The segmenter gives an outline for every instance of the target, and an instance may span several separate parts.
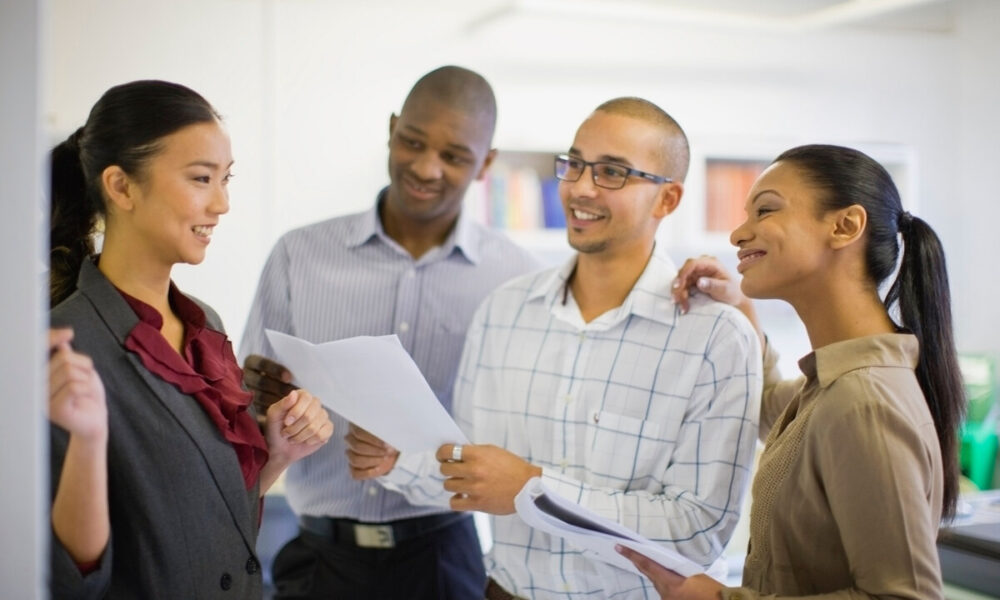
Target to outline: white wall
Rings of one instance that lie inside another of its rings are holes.
[[[39,122],[40,84],[39,79],[41,15],[45,3],[32,0],[5,0],[0,5],[0,108],[0,164],[5,169],[0,178],[0,197],[5,215],[0,221],[0,249],[4,289],[0,297],[0,381],[4,382],[0,435],[0,598],[41,599],[47,537],[45,519],[48,504],[46,430],[43,406],[43,366],[46,355],[42,346],[43,322],[43,218],[41,184],[42,147]]]
[[[138,77],[172,78],[198,89],[225,114],[233,137],[237,176],[232,185],[232,210],[219,227],[205,264],[176,272],[180,285],[216,306],[237,342],[264,258],[277,236],[293,226],[366,207],[384,182],[388,118],[418,76],[439,64],[456,63],[479,70],[494,84],[501,108],[496,145],[512,149],[565,149],[579,121],[599,102],[618,95],[642,95],[659,103],[681,121],[698,147],[776,149],[811,141],[892,144],[911,149],[919,170],[911,201],[940,232],[951,262],[960,348],[999,352],[997,316],[989,297],[999,286],[980,265],[1000,249],[989,229],[998,209],[988,178],[999,162],[997,119],[990,109],[1000,103],[995,65],[1000,54],[994,1],[953,1],[957,27],[942,34],[842,28],[796,34],[748,32],[589,19],[510,16],[469,28],[487,9],[504,3],[439,0],[357,3],[311,0],[179,0],[172,2],[105,0],[99,3],[52,0],[47,109],[49,127],[63,136],[80,123],[97,96],[109,85]],[[691,217],[682,205],[670,234],[685,237]]]
[[[960,348],[1000,354],[1000,311],[996,307],[1000,292],[1000,279],[997,275],[996,257],[1000,256],[1000,237],[997,233],[1000,218],[1000,132],[1000,3],[993,0],[967,0],[959,20],[961,40],[958,65],[961,78],[958,103],[954,110],[958,113],[959,146],[944,149],[958,157],[959,168],[945,175],[948,184],[939,197],[939,221],[947,223],[949,235],[947,249],[952,278],[951,284],[957,317]]]

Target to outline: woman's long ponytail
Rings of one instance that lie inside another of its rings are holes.
[[[77,274],[84,259],[92,255],[94,251],[92,234],[100,216],[100,204],[94,201],[90,196],[80,157],[80,138],[85,135],[85,128],[81,127],[51,151],[50,160],[51,211],[50,228],[50,306],[54,306],[70,295],[75,289]]]
[[[903,254],[897,276],[885,299],[886,306],[898,305],[901,325],[912,332],[918,339],[920,346],[916,375],[934,420],[942,452],[944,471],[944,517],[949,518],[954,515],[958,494],[959,468],[957,463],[958,449],[958,431],[965,414],[966,402],[953,334],[950,292],[943,248],[937,235],[926,222],[903,211],[897,220],[903,241]]]

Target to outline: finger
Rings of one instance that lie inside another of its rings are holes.
[[[697,282],[698,289],[715,300],[730,303],[736,303],[740,300],[741,293],[737,291],[736,285],[733,281],[726,279],[721,279],[704,276],[699,278]]]
[[[50,392],[49,403],[49,409],[50,419],[60,415],[66,415],[84,408],[93,396],[92,386],[84,382],[76,381],[70,381],[51,394]]]
[[[382,475],[373,469],[358,469],[353,467],[349,467],[349,471],[352,479],[359,481],[371,479]]]
[[[386,474],[389,470],[389,465],[380,465],[370,468],[350,468],[352,478],[356,480],[364,480],[376,478]]]
[[[291,409],[284,419],[284,423],[288,423],[293,418],[292,422],[283,427],[281,434],[292,441],[300,442],[317,433],[319,429],[328,419],[321,411],[323,410],[313,397],[309,397],[308,401],[301,400]]]
[[[725,284],[722,280],[716,279],[706,276],[702,276],[697,279],[696,284],[697,289],[710,295],[711,296],[715,293],[719,293]]]
[[[477,502],[470,497],[464,494],[454,494],[450,500],[450,509],[457,511],[470,511],[475,510],[479,507]]]
[[[67,350],[60,350],[50,359],[49,378],[50,392],[73,382],[89,383],[92,377],[96,376],[91,359],[84,355]]]
[[[303,390],[296,390],[289,393],[282,402],[285,412],[282,419],[282,424],[286,427],[291,425],[297,421],[308,409],[312,396]]]
[[[281,381],[258,371],[244,368],[243,373],[243,381],[247,388],[254,392],[258,392],[265,396],[274,397],[272,402],[284,397],[289,393],[297,388],[293,385]]]
[[[454,462],[449,459],[441,463],[439,469],[440,473],[446,477],[464,479],[469,478],[473,473],[473,466],[466,462]]]
[[[364,455],[356,453],[348,449],[345,453],[351,468],[363,470],[371,469],[381,466],[385,460],[386,456],[376,457],[368,455]]]
[[[268,422],[276,422],[282,425],[289,410],[295,405],[298,400],[299,390],[294,390],[268,407],[266,413],[266,418]]]
[[[694,285],[695,279],[711,265],[711,259],[704,257],[692,258],[687,259],[675,278],[674,286],[678,287],[690,287]]]
[[[334,429],[334,423],[328,420],[321,425],[313,436],[303,441],[304,445],[321,445],[326,443],[332,436]]]
[[[445,479],[442,483],[443,489],[454,494],[461,494],[467,496],[471,496],[477,490],[474,490],[474,483],[464,478],[451,476]]]
[[[435,452],[435,458],[442,463],[455,463],[452,458],[454,449],[457,445],[455,444],[444,444]],[[472,445],[462,445],[462,450],[461,454],[463,461],[467,460],[473,447]]]
[[[358,441],[374,447],[387,448],[390,446],[385,441],[357,425],[353,423],[349,423],[349,435],[353,436]]]
[[[55,350],[58,346],[67,346],[73,338],[74,333],[72,328],[50,328],[48,331],[48,345],[50,353]]]
[[[249,355],[244,362],[244,369],[254,371],[273,379],[285,383],[290,383],[293,378],[291,373],[284,365],[260,355]]]
[[[359,439],[352,434],[348,434],[344,439],[347,446],[350,450],[358,455],[380,458],[387,456],[390,452],[389,447],[385,444],[377,446],[373,445],[367,441]]]
[[[672,293],[675,303],[680,306],[682,314],[686,314],[689,310],[690,306],[689,297],[689,287],[685,285],[677,285],[682,283],[680,279],[675,279],[673,288],[672,289]]]
[[[621,554],[632,562],[643,574],[652,579],[653,573],[652,562],[648,557],[622,545],[616,544],[615,549]]]

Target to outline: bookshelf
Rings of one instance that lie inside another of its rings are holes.
[[[547,267],[561,264],[571,256],[573,252],[566,239],[565,218],[558,194],[558,183],[553,174],[555,151],[500,150],[496,159],[483,180],[474,182],[470,187],[465,199],[465,209],[479,222],[487,226],[504,231],[513,241],[534,252]]]

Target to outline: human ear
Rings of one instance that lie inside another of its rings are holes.
[[[834,212],[832,221],[833,227],[830,240],[831,248],[838,249],[846,247],[860,239],[866,230],[867,220],[867,211],[860,205],[856,204]]]
[[[663,183],[658,195],[656,204],[654,208],[654,216],[661,218],[665,217],[673,212],[679,205],[684,190],[683,183],[677,182]]]
[[[488,169],[497,155],[497,150],[494,148],[490,149],[485,158],[482,166],[476,176],[476,180],[483,180],[485,177]]]
[[[101,175],[102,188],[107,198],[110,208],[127,211],[131,211],[134,207],[136,194],[138,190],[136,184],[128,174],[118,165],[110,165],[104,169]]]
[[[390,117],[389,126],[389,130],[390,144],[391,142],[391,138],[394,131],[399,118],[395,113],[392,113]]]

